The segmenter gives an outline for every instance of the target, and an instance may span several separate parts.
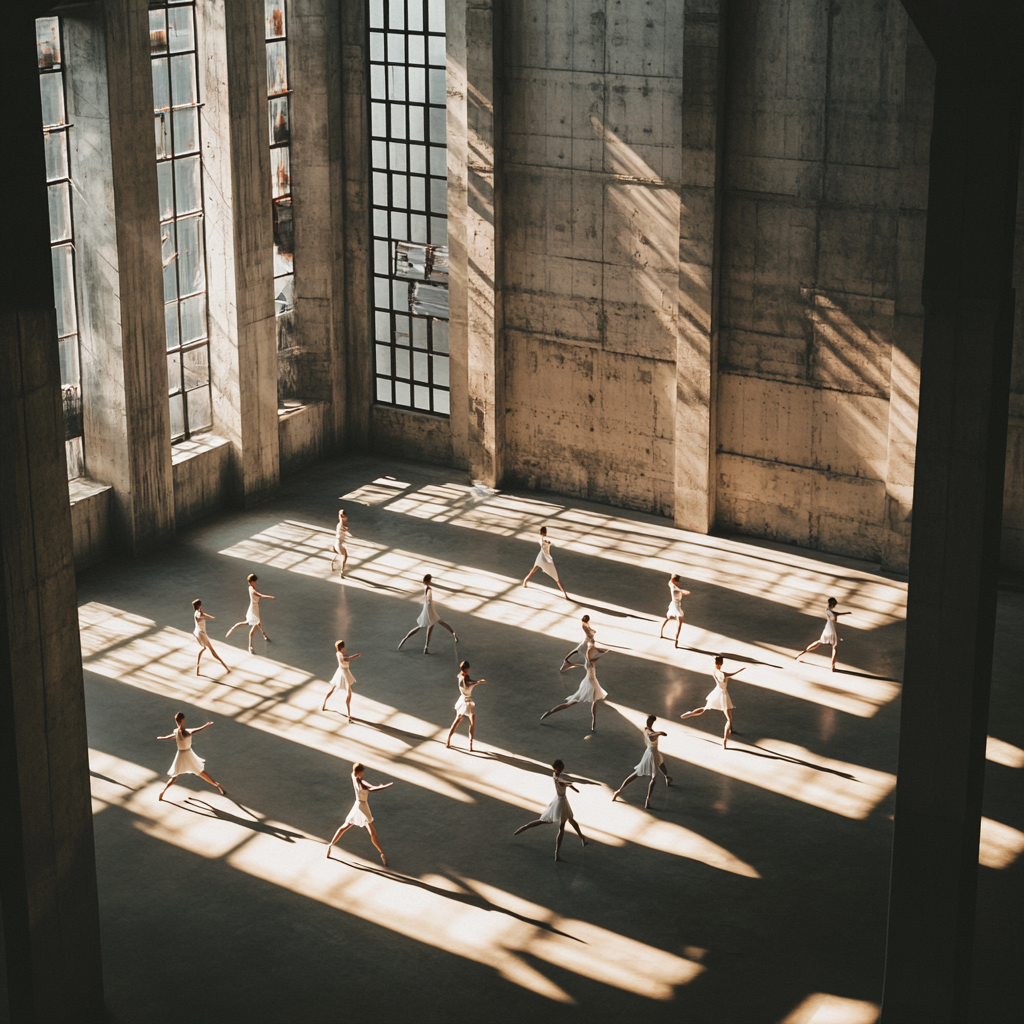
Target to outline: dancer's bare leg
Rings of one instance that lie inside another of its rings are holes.
[[[453,628],[443,620],[438,620],[437,625],[441,625],[451,633],[456,643],[458,642],[458,638]]]
[[[225,635],[225,638],[230,638],[233,632],[239,628],[247,624],[245,620],[235,623],[232,627],[231,626]]]
[[[450,729],[446,742],[446,748],[450,748],[451,741],[454,734],[463,717],[463,714],[458,714],[455,719]]]
[[[629,775],[614,793],[612,799],[613,803],[617,799],[626,787],[638,778],[637,774],[635,772]]]
[[[571,817],[567,820],[572,826],[581,840],[582,845],[585,847],[588,842],[585,838],[575,818]]]
[[[652,774],[650,783],[649,784],[645,804],[645,809],[649,808],[650,804],[650,800],[653,792],[656,780],[656,776]]]
[[[581,652],[579,647],[577,647],[572,650],[563,658],[563,662],[560,668],[560,674],[573,668],[584,667],[583,665],[574,663],[569,660],[574,656],[581,656]]]
[[[248,648],[250,653],[254,653],[253,646],[253,638],[254,634],[259,626],[255,624],[251,629],[249,633],[248,640]]]
[[[802,656],[814,650],[821,645],[821,640],[814,642],[797,655],[795,656],[794,660],[799,661]]]
[[[469,749],[471,753],[473,750],[473,744],[475,736],[475,714],[470,713],[469,740]]]
[[[663,762],[658,765],[659,770],[661,771],[665,778],[666,786],[671,785],[672,777],[668,774]]]
[[[672,619],[670,617],[666,617],[663,622],[659,634],[659,639],[665,639],[664,634],[664,629]]]
[[[212,656],[218,660],[227,671],[230,672],[230,668],[217,653],[215,649],[211,645],[209,649]]]
[[[726,718],[726,723],[723,735],[723,749],[727,749],[727,741],[733,730],[733,709],[729,708],[724,711]]]
[[[367,826],[371,840],[380,855],[382,863],[386,868],[387,865],[386,858],[382,849],[373,823],[371,822]]]
[[[350,723],[352,720],[351,711],[352,689],[348,686],[346,694],[346,714]]]
[[[425,654],[429,654],[429,645],[432,633],[434,626],[430,624],[427,629],[425,644],[423,652]]]
[[[556,838],[555,861],[560,861],[560,848],[564,833],[564,823],[560,823],[558,829]]]
[[[339,553],[337,548],[332,545],[331,549],[333,553],[332,561],[331,566],[331,570],[333,573],[337,559]]]
[[[541,721],[554,714],[569,707],[573,706],[577,702],[568,702],[559,705],[545,713],[541,717]]]
[[[323,702],[322,709],[324,712],[326,709],[327,702],[330,697],[335,691],[336,687],[331,686],[331,688],[325,697]]]
[[[341,577],[344,578],[345,576],[348,558],[347,550],[343,546],[342,550],[343,558],[343,563],[341,573]]]
[[[338,842],[341,837],[352,825],[347,824],[340,827],[335,834],[328,846],[326,855],[329,860],[332,847]]]
[[[513,832],[513,835],[517,835],[531,828],[548,823],[540,819],[536,819],[522,826]]]
[[[161,792],[158,798],[161,802],[163,799],[165,794],[171,787],[175,783],[177,776],[172,776],[170,780]]]
[[[683,623],[683,619],[681,617],[677,622],[677,627],[674,641],[674,645],[678,648],[678,641],[681,630],[681,627]]]
[[[838,641],[831,645],[832,649],[831,658],[831,671],[834,673],[836,670],[836,666],[838,650]]]
[[[528,582],[533,575],[537,572],[539,567],[535,565],[530,571],[527,576],[523,581],[523,587],[525,588]]]
[[[564,598],[569,600],[569,596],[563,585],[561,584],[560,580],[555,580],[558,586],[562,592]]]
[[[223,795],[225,791],[224,788],[204,771],[202,771],[199,776],[218,789],[221,793]]]
[[[196,675],[199,676],[200,662],[206,646],[200,645],[200,649],[197,657],[196,670]]]
[[[686,719],[690,717],[698,716],[702,714],[707,710],[706,707],[702,707],[689,712],[678,716],[682,719]]]
[[[407,633],[398,646],[398,650],[402,650],[401,649],[405,642],[409,639],[423,627],[417,626],[411,630]]]
[[[596,712],[599,701],[594,701],[596,702],[592,702],[592,731],[596,731]]]

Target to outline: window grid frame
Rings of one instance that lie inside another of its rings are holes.
[[[275,316],[279,317],[294,309],[294,208],[292,188],[291,159],[292,106],[291,102],[290,63],[287,0],[278,0],[282,15],[282,34],[271,36],[267,30],[270,0],[265,0],[265,43],[268,48],[273,43],[283,43],[285,55],[284,91],[270,92],[269,64],[267,88],[268,108],[269,146],[272,153],[276,150],[286,150],[288,166],[288,185],[286,194],[275,196],[273,178],[270,184],[272,210],[275,226],[279,219],[278,209],[286,204],[292,218],[292,237],[291,270],[278,275],[276,266],[277,247],[274,243],[274,282]],[[283,99],[286,105],[288,131],[286,141],[275,142],[272,126],[269,122],[269,106],[273,99]],[[278,305],[279,283],[291,278],[291,298]]]
[[[414,0],[366,0],[369,82],[367,93],[370,144],[371,274],[373,297],[373,403],[450,419],[450,341],[443,352],[434,348],[434,322],[449,323],[450,319],[412,312],[413,288],[419,280],[397,275],[397,242],[427,246],[429,251],[443,244],[437,236],[433,218],[443,219],[431,211],[431,182],[441,181],[447,194],[447,136],[441,144],[432,140],[430,110],[441,110],[446,126],[447,102],[434,102],[430,82],[430,70],[439,70],[446,76],[446,63],[431,64],[430,38],[440,39],[446,56],[446,30],[433,29],[430,20],[430,0],[415,0],[421,14],[423,28],[409,28],[408,10]],[[410,68],[423,69],[424,102],[410,99]],[[424,43],[422,63],[409,63],[409,37],[420,37]],[[422,139],[410,138],[410,112],[414,107],[422,112]],[[437,357],[449,360],[449,384],[435,382],[435,361]],[[414,211],[411,205],[412,180],[423,181],[423,209]],[[425,241],[412,242],[411,218],[417,214],[423,217]],[[426,348],[417,347],[413,340],[415,319],[426,322]],[[395,206],[394,186],[397,175],[405,179],[406,205]],[[424,171],[412,171],[411,146],[423,146]],[[396,317],[409,319],[408,345],[399,345]],[[388,246],[388,270],[385,276],[377,267],[378,243]],[[395,309],[395,287],[408,285],[407,309]],[[391,75],[400,71],[403,100],[391,99]],[[374,108],[379,103],[384,111],[384,135],[374,132]],[[401,37],[403,62],[391,61],[391,37]],[[426,380],[416,379],[415,358],[418,353],[426,355]],[[388,315],[389,339],[378,338],[377,322],[381,314]],[[385,176],[386,205],[379,203],[375,179],[379,173]],[[395,235],[393,214],[406,217],[406,238]],[[374,68],[383,69],[383,97],[374,94]],[[432,172],[434,151],[440,151],[445,172],[443,176]],[[386,308],[378,303],[378,282],[387,282],[388,304]],[[391,6],[402,8],[401,28],[391,27]],[[389,374],[380,373],[380,348],[388,349]],[[383,48],[382,59],[373,58],[373,35],[378,33]],[[374,152],[376,142],[385,146],[385,164],[377,165]],[[399,351],[409,360],[408,375],[398,375]],[[416,404],[417,388],[426,389],[427,406]],[[381,25],[375,27],[372,7],[381,4]],[[383,234],[377,232],[377,214],[383,214],[387,228]],[[398,401],[398,388],[408,388],[408,402]],[[444,215],[444,247],[448,245],[446,204]],[[394,146],[405,149],[397,167]],[[381,398],[382,384],[391,396],[390,401]],[[396,126],[394,117],[401,110],[402,125]],[[439,408],[438,395],[444,395],[443,408]],[[424,283],[440,283],[424,277]]]
[[[63,137],[64,174],[51,178],[45,170],[48,201],[55,185],[64,188],[67,202],[67,236],[54,241],[52,220],[50,224],[51,261],[56,250],[66,249],[70,257],[70,293],[74,319],[74,329],[61,334],[60,316],[56,318],[58,349],[63,342],[73,349],[75,370],[73,382],[65,384],[61,373],[62,412],[68,479],[76,479],[84,475],[84,412],[81,380],[80,315],[77,282],[77,264],[71,164],[71,151],[68,132],[74,126],[68,119],[66,68],[63,19],[58,15],[49,15],[37,19],[37,66],[40,76],[57,76],[59,80],[62,112],[62,121],[56,124],[46,124],[43,114],[42,132],[45,140],[47,136],[58,135]],[[39,21],[56,21],[56,37],[59,59],[45,65],[40,61]],[[68,446],[75,441],[80,442],[75,453],[75,471],[73,477]],[[74,422],[69,430],[69,419]]]
[[[182,431],[176,434],[171,423],[171,444],[190,439],[193,435],[212,430],[212,368],[209,347],[209,271],[206,263],[207,251],[205,232],[205,178],[202,155],[202,125],[198,112],[203,104],[200,97],[197,13],[195,0],[149,0],[148,12],[163,11],[165,28],[164,52],[153,52],[151,36],[150,61],[165,60],[168,106],[157,111],[154,98],[154,117],[163,120],[164,138],[168,145],[163,155],[157,154],[156,162],[158,169],[163,163],[170,166],[171,215],[160,220],[162,248],[164,230],[173,226],[175,248],[174,252],[175,296],[169,303],[164,294],[165,356],[168,361],[168,403],[181,396]],[[199,290],[182,296],[181,265],[178,232],[178,223],[194,219],[199,222],[198,238],[202,253],[203,287]],[[178,187],[176,163],[185,158],[196,158],[198,165],[198,210],[183,214],[178,214]],[[194,103],[173,104],[171,57],[191,56],[195,86]],[[167,17],[168,10],[185,8],[190,11],[192,26],[192,48],[171,51]],[[183,343],[181,308],[183,299],[195,298],[204,295],[203,333],[201,337]],[[175,110],[196,109],[196,135],[195,150],[175,154]],[[191,390],[185,388],[185,355],[206,347],[207,381]],[[208,396],[209,422],[192,430],[189,420],[189,395],[205,389]],[[168,308],[175,305],[176,345],[170,345],[166,329]],[[177,387],[171,387],[169,357],[177,355]]]

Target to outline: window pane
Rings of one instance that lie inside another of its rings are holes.
[[[165,12],[161,10],[149,10],[149,21],[151,54],[162,54],[167,52],[167,38]]]
[[[370,66],[370,93],[371,99],[382,100],[386,98],[385,75],[385,68],[381,65],[375,64]]]
[[[450,415],[450,397],[448,392],[435,389],[433,391],[434,411],[439,414]]]
[[[398,209],[404,209],[408,207],[407,196],[407,178],[401,174],[394,174],[391,176],[392,182],[392,194],[391,205]]]
[[[200,159],[198,155],[174,160],[175,193],[175,210],[178,215],[192,213],[201,210],[200,173]]]
[[[426,350],[428,342],[428,321],[420,318],[414,318],[411,320],[412,332],[412,344],[414,348]]]
[[[431,212],[434,214],[447,214],[447,184],[446,180],[433,178],[430,182],[430,198]]]
[[[388,56],[387,58],[389,63],[404,64],[406,59],[405,56],[405,37],[398,33],[388,33],[387,39],[388,51]],[[392,3],[391,7],[393,11],[398,6]]]
[[[449,386],[449,360],[447,356],[433,356],[433,381],[435,385]]]
[[[446,321],[434,320],[432,323],[432,348],[435,353],[447,353],[449,350],[449,325]]]
[[[415,173],[421,174],[426,173],[427,168],[426,157],[426,147],[422,145],[411,145],[408,147],[409,157],[409,170]]]
[[[166,347],[169,349],[177,346],[179,342],[178,333],[178,306],[177,302],[171,302],[165,305],[165,327]]]
[[[407,406],[411,406],[410,395],[410,384],[397,381],[395,383],[395,404]]]
[[[184,436],[184,421],[183,396],[179,394],[170,398],[170,411],[171,437],[172,441],[177,440]]]
[[[410,215],[410,239],[415,242],[422,243],[427,243],[427,218],[422,215]]]
[[[167,58],[157,58],[152,61],[153,92],[154,102],[154,112],[160,112],[170,108],[170,94],[168,78]]]
[[[377,311],[375,314],[375,336],[378,341],[390,342],[391,338],[391,324],[390,315],[385,312]]]
[[[189,391],[208,383],[210,378],[209,369],[209,347],[205,344],[200,347],[188,350],[182,354],[182,364],[185,389]]]
[[[389,134],[391,138],[398,139],[403,139],[407,138],[406,123],[407,108],[404,104],[390,103],[388,107],[389,116],[390,120],[389,125]]]
[[[414,407],[420,410],[429,411],[430,406],[429,387],[416,385],[413,389],[414,399]]]
[[[373,215],[373,232],[376,237],[387,237],[388,233],[388,215],[386,211],[378,210],[374,210]]]
[[[435,176],[447,178],[447,154],[446,149],[439,146],[434,146],[430,148],[430,173]]]
[[[71,217],[69,187],[67,182],[48,186],[50,237],[52,243],[71,239]]]
[[[198,116],[198,107],[190,107],[172,112],[172,123],[175,155],[196,152],[199,147]]]
[[[429,29],[433,32],[445,32],[445,0],[429,0]]]
[[[59,340],[59,356],[62,387],[71,386],[77,386],[80,380],[79,353],[78,334],[74,334]]]
[[[392,284],[392,308],[397,311],[408,312],[409,308],[409,290],[406,282],[396,280]]]
[[[181,344],[187,344],[207,335],[206,317],[206,294],[198,294],[182,300],[180,304],[181,330]]]
[[[401,142],[388,143],[388,154],[382,162],[382,166],[386,165],[387,159],[390,159],[390,169],[397,171],[407,171],[407,152],[412,148]]]
[[[405,70],[404,66],[390,66],[387,70],[388,99],[395,101],[403,102],[407,99],[406,90]]]
[[[36,32],[38,67],[43,68],[50,68],[61,63],[61,49],[59,31],[59,20],[56,16],[36,19]]]
[[[171,98],[174,106],[181,106],[195,103],[197,98],[196,90],[195,59],[191,54],[170,57]]]
[[[370,32],[370,61],[384,61],[384,38],[383,33],[377,32]]]
[[[44,146],[46,166],[46,176],[49,181],[68,177],[67,144],[66,131],[50,132],[44,135]]]
[[[447,99],[446,94],[446,75],[444,69],[433,68],[429,69],[430,102],[437,104],[445,104]]]
[[[445,109],[432,107],[429,111],[430,125],[430,141],[439,144],[444,144],[446,141],[446,113]]]
[[[289,148],[285,147],[272,149],[270,153],[271,173],[271,193],[274,198],[285,196],[291,192]]]
[[[293,213],[291,199],[287,198],[275,201],[273,205],[274,217],[274,246],[275,276],[290,273],[293,265],[294,241],[294,234]]]
[[[447,319],[449,315],[449,295],[448,288],[424,283],[416,283],[411,286],[413,291],[412,304],[412,312],[420,315],[436,317]]]
[[[75,304],[72,247],[68,245],[54,247],[51,251],[54,285],[54,295],[58,338],[77,333],[77,322]]]
[[[181,371],[181,356],[179,352],[175,352],[167,355],[168,390],[169,394],[177,394],[182,390]]]
[[[372,28],[384,28],[383,7],[383,0],[370,0],[369,7],[369,23]]]
[[[426,90],[426,70],[422,68],[409,67],[408,72],[408,96],[411,101],[417,103],[424,103],[427,101]]]
[[[425,56],[425,43],[423,36],[414,35],[409,38],[409,57],[408,62],[412,65],[422,65],[426,63]]]
[[[431,224],[431,240],[433,244],[441,246],[448,246],[447,218],[439,216],[433,216],[430,218]]]
[[[177,253],[175,223],[169,222],[161,227],[161,248],[163,268],[164,294],[164,301],[169,302],[177,297]]]
[[[212,424],[211,396],[209,386],[205,386],[199,389],[187,393],[188,423],[190,434],[209,429]]]
[[[40,87],[43,125],[48,127],[65,124],[62,76],[56,73],[48,73],[40,76]]]
[[[377,387],[376,397],[378,402],[392,404],[392,388],[391,381],[386,379],[378,378],[376,383]]]
[[[429,65],[444,67],[446,63],[445,56],[445,42],[443,38],[432,36],[428,38],[428,45]]]
[[[424,128],[424,108],[417,106],[410,106],[408,109],[408,138],[413,141],[422,141],[425,139]]]
[[[286,43],[282,41],[267,44],[268,95],[276,95],[284,93],[288,87],[287,62]]]
[[[374,242],[374,272],[378,274],[386,275],[390,273],[391,267],[387,243],[381,239]]]
[[[174,196],[172,184],[172,165],[169,161],[157,164],[158,189],[161,221],[169,220],[174,215]]]
[[[170,155],[170,118],[165,114],[158,114],[155,118],[155,126],[156,148],[157,158],[160,159]]]
[[[185,297],[205,289],[205,275],[202,248],[202,220],[198,216],[177,221],[178,256],[178,273],[180,294]]]
[[[284,0],[265,0],[266,38],[271,39],[282,38],[285,34],[285,9]]]
[[[405,18],[405,3],[401,0],[391,0],[388,6],[389,10],[389,16],[388,27],[394,29],[400,30],[406,27]],[[415,0],[412,5],[415,6]]]
[[[192,10],[191,6],[170,7],[167,12],[168,40],[168,48],[172,54],[195,49]]]
[[[69,481],[85,475],[83,437],[77,437],[66,441],[65,448],[68,478]]]
[[[408,378],[410,369],[410,350],[396,347],[394,350],[395,368],[395,376],[398,378]]]
[[[287,144],[290,140],[289,101],[287,96],[270,98],[268,106],[269,118],[269,135],[271,144]]]
[[[294,308],[294,276],[287,276],[275,279],[275,314],[279,315],[293,308]]]
[[[390,377],[391,373],[391,350],[389,346],[383,345],[375,345],[376,359],[376,373]]]
[[[422,0],[409,0],[408,9],[408,17],[407,26],[411,31],[422,32],[425,28],[424,24]]]
[[[386,278],[380,277],[374,277],[375,307],[386,309],[390,307],[389,294],[390,296],[390,283]]]
[[[387,128],[385,104],[380,102],[375,102],[371,104],[371,129],[372,135],[379,137],[385,137],[387,134]]]
[[[413,351],[413,379],[422,382],[427,382],[428,378],[428,357],[427,352]]]

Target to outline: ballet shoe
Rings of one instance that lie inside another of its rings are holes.
[[[382,852],[380,855],[382,862],[383,866],[387,867],[387,861],[385,856]]]
[[[429,655],[429,650],[426,646],[423,651],[424,656],[425,655]]]
[[[248,648],[248,653],[254,655],[254,650],[251,644]]]
[[[546,712],[540,716],[540,721],[544,720],[549,716],[550,712]]]

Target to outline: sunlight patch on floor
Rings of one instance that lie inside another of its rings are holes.
[[[784,1018],[781,1024],[875,1024],[880,1014],[880,1008],[873,1003],[821,993],[817,993],[807,997],[800,1005]]]

